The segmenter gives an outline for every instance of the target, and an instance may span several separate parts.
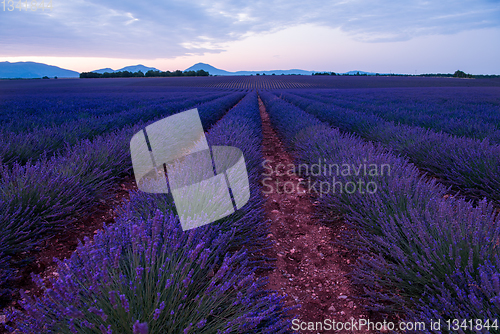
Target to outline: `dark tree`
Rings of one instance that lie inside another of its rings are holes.
[[[453,74],[453,77],[462,78],[471,78],[474,77],[470,74],[468,74],[462,71],[458,70]]]

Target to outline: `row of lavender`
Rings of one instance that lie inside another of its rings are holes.
[[[353,280],[364,288],[367,306],[375,310],[390,312],[403,312],[408,319],[427,322],[439,319],[490,319],[490,324],[500,316],[500,254],[498,246],[500,239],[500,220],[493,207],[484,201],[475,206],[463,200],[444,196],[448,190],[437,182],[424,178],[417,168],[402,157],[395,155],[379,144],[364,141],[354,135],[342,133],[300,109],[269,93],[262,93],[262,97],[274,125],[279,132],[283,141],[298,159],[297,163],[312,165],[320,161],[325,165],[348,164],[354,166],[390,166],[390,173],[343,173],[334,175],[336,182],[354,184],[354,192],[349,186],[349,191],[329,191],[320,197],[320,208],[327,213],[342,213],[352,228],[342,236],[342,245],[362,254],[353,268]],[[332,183],[332,176],[322,173],[311,174],[320,184]],[[376,191],[366,192],[359,184],[376,183]]]
[[[12,166],[0,165],[0,238],[0,295],[8,296],[9,292],[5,284],[13,272],[8,268],[9,256],[27,251],[39,244],[41,240],[57,231],[60,227],[69,223],[79,215],[84,213],[99,200],[105,200],[112,195],[111,190],[119,177],[131,173],[131,164],[129,148],[130,137],[149,123],[138,122],[137,124],[125,126],[122,129],[95,137],[91,140],[85,139],[74,145],[66,147],[51,158],[43,158],[34,163],[20,164],[16,162]],[[234,93],[197,106],[204,126],[209,128],[245,95],[242,93]],[[157,118],[162,118],[184,109],[165,108],[162,113],[157,113]],[[176,107],[185,108],[187,103],[181,104]]]
[[[0,163],[11,165],[16,162],[22,164],[31,161],[36,161],[43,155],[51,156],[66,147],[74,145],[85,139],[90,139],[123,128],[124,126],[136,124],[140,121],[146,122],[157,117],[192,107],[197,104],[212,100],[229,94],[213,93],[189,97],[185,94],[171,93],[156,99],[150,99],[156,95],[144,95],[142,100],[134,102],[139,105],[132,108],[128,106],[122,110],[117,110],[113,103],[106,102],[98,109],[92,109],[92,116],[80,118],[72,121],[68,120],[78,113],[78,107],[73,113],[65,108],[56,110],[50,113],[46,110],[47,105],[52,107],[52,103],[41,102],[40,109],[36,109],[35,120],[44,116],[50,119],[51,115],[55,116],[58,122],[49,126],[40,126],[32,123],[32,129],[20,132],[16,132],[10,129],[9,125],[4,125],[0,131]],[[77,99],[72,103],[68,103],[63,106],[72,106],[81,100]],[[32,121],[28,116],[28,124]],[[123,102],[117,105],[121,107]]]
[[[207,90],[183,88],[154,89],[150,87],[138,89],[129,88],[124,92],[123,88],[111,87],[76,87],[69,86],[65,89],[60,88],[40,91],[29,90],[25,92],[16,90],[9,92],[4,91],[0,92],[0,124],[3,128],[16,133],[30,131],[37,128],[55,125],[60,125],[92,117],[99,117],[139,108],[145,108],[152,102],[159,104],[171,102],[173,98],[179,99],[198,98],[206,95],[230,93],[217,90]]]
[[[322,90],[296,92],[302,97],[313,97],[319,101],[337,106],[380,116],[385,120],[444,132],[455,135],[473,138],[481,140],[486,139],[493,143],[500,144],[500,89],[495,87],[481,88],[469,87],[465,88],[436,87],[432,88],[417,88],[407,89],[403,88],[381,89],[345,90],[340,91]]]
[[[211,145],[229,145],[239,147],[243,152],[249,173],[251,189],[251,200],[237,213],[214,223],[183,232],[172,208],[172,199],[169,195],[132,192],[130,202],[122,207],[117,222],[80,246],[70,259],[60,263],[59,278],[53,281],[53,288],[47,289],[44,296],[36,301],[27,297],[23,304],[28,313],[16,312],[9,315],[23,333],[160,333],[286,333],[289,326],[280,298],[263,289],[266,280],[255,277],[255,272],[266,260],[260,252],[271,245],[267,237],[268,227],[263,215],[259,176],[262,167],[261,140],[261,126],[256,93],[250,93],[209,131],[207,138]]]
[[[443,182],[454,187],[471,196],[482,198],[486,197],[500,205],[500,148],[496,145],[491,145],[486,141],[480,141],[468,138],[458,137],[444,133],[438,133],[418,127],[386,122],[378,116],[330,105],[290,93],[282,93],[283,98],[326,122],[344,131],[358,134],[364,138],[381,143],[398,153],[405,155],[420,168],[439,178]]]

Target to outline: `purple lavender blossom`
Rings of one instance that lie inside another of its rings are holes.
[[[124,309],[125,309],[126,313],[129,313],[129,304],[128,300],[126,296],[122,294],[122,295],[118,296],[120,297],[121,304]]]
[[[134,325],[133,328],[133,334],[148,334],[149,332],[148,328],[148,324],[147,322],[141,323],[137,320]]]

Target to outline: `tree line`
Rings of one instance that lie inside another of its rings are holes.
[[[424,74],[420,74],[417,76],[430,77],[446,77],[465,78],[474,78],[475,76],[471,74],[466,73],[460,70],[458,70],[453,73],[454,74],[448,73],[434,73]]]
[[[160,71],[148,70],[145,74],[141,71],[133,72],[128,71],[106,72],[102,73],[92,72],[84,72],[80,73],[80,78],[108,78],[131,77],[178,77],[187,76],[191,77],[198,76],[210,76],[209,72],[202,70],[195,71],[193,70],[189,71],[185,71],[177,70],[172,72],[168,71]]]

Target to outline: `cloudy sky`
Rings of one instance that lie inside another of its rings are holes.
[[[331,1],[311,0],[257,0],[249,1],[201,0],[166,0],[162,1],[144,0],[52,0],[53,11],[9,10],[9,1],[4,9],[0,2],[0,61],[38,61],[79,71],[88,71],[105,67],[118,68],[139,63],[165,70],[184,69],[198,62],[205,62],[225,70],[265,70],[299,68],[307,70],[342,72],[352,70],[359,70],[386,73],[448,73],[460,69],[470,73],[500,74],[500,0],[335,0]]]

